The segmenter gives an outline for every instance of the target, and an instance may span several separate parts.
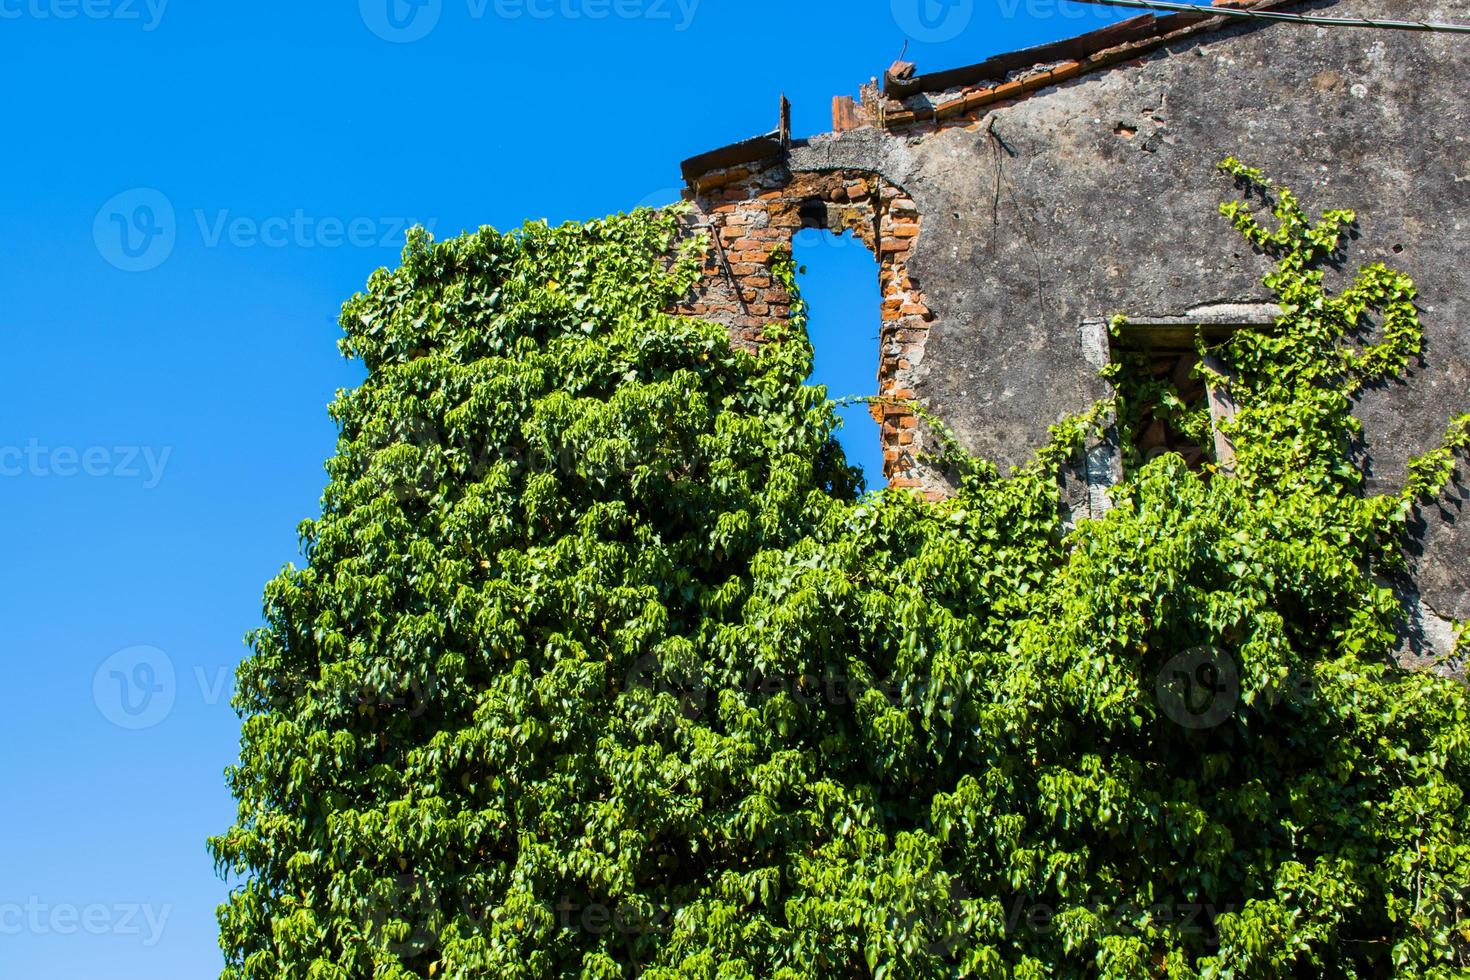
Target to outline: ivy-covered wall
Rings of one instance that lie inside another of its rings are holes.
[[[1449,416],[1470,409],[1470,298],[1464,270],[1470,251],[1470,47],[1462,37],[1372,30],[1234,24],[1198,29],[1161,44],[1127,46],[1096,71],[1074,61],[1045,65],[1052,77],[1022,72],[979,94],[924,92],[899,100],[867,89],[861,108],[845,107],[835,132],[795,143],[783,159],[700,184],[694,197],[701,220],[734,209],[758,215],[816,174],[854,174],[900,192],[923,229],[897,253],[879,252],[887,276],[900,256],[916,316],[906,332],[888,317],[883,350],[884,393],[909,392],[952,427],[967,449],[1004,464],[1020,464],[1047,439],[1047,426],[1105,396],[1085,327],[1113,316],[1200,318],[1269,301],[1261,280],[1270,262],[1232,236],[1214,212],[1230,181],[1212,173],[1222,157],[1239,155],[1297,190],[1307,208],[1347,207],[1361,214],[1343,269],[1383,260],[1416,280],[1425,332],[1424,351],[1405,384],[1386,384],[1363,392],[1356,411],[1364,425],[1362,455],[1370,490],[1400,485],[1409,458],[1435,445]],[[1405,583],[1406,653],[1412,658],[1448,647],[1454,620],[1470,619],[1470,528],[1457,519],[1470,493],[1458,483],[1437,507],[1422,509],[1411,580]],[[1444,0],[1341,0],[1292,6],[1344,15],[1459,20],[1464,9]],[[891,475],[942,493],[944,476],[917,463],[923,430],[900,447],[897,427],[887,430]],[[965,110],[935,121],[935,105],[958,105]]]
[[[918,489],[933,498],[941,495],[941,488],[923,471],[919,421],[913,407],[913,375],[921,356],[931,315],[907,266],[907,258],[921,232],[916,204],[901,188],[869,172],[839,169],[794,173],[783,166],[728,169],[712,181],[701,181],[700,206],[690,221],[691,231],[708,236],[712,246],[706,253],[702,278],[680,307],[680,313],[727,324],[737,346],[756,347],[771,321],[791,315],[792,298],[771,265],[789,251],[794,234],[809,227],[853,234],[880,257],[880,338],[882,354],[873,411],[884,445],[884,476],[890,486]]]

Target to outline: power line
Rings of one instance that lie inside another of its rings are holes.
[[[1071,2],[1192,13],[1246,19],[1276,21],[1319,26],[1367,28],[1428,32],[1470,34],[1470,25],[1409,21],[1339,18],[1220,6],[1208,6],[1164,0],[1071,0]]]

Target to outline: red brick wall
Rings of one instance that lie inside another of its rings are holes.
[[[690,223],[712,239],[703,277],[678,312],[727,325],[734,345],[758,348],[768,323],[791,316],[792,298],[771,273],[772,254],[780,248],[789,249],[796,233],[807,227],[852,232],[879,258],[881,298],[880,363],[874,416],[881,424],[885,476],[891,486],[931,491],[917,462],[923,439],[922,429],[909,403],[914,397],[913,374],[921,361],[932,315],[907,268],[907,259],[920,233],[921,219],[913,202],[901,188],[872,173],[842,170],[793,174],[778,165],[763,169],[737,168],[702,176],[697,190],[686,193],[694,207]]]

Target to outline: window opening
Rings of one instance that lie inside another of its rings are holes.
[[[808,227],[794,236],[793,254],[801,270],[800,287],[808,308],[808,333],[815,352],[814,368],[808,383],[825,386],[832,399],[872,396],[877,394],[880,352],[881,299],[878,262],[866,245],[851,232],[839,234],[825,229]],[[884,486],[881,430],[868,403],[857,401],[839,407],[837,412],[843,423],[836,436],[850,464],[861,469],[870,492]]]
[[[1221,424],[1234,417],[1239,408],[1230,390],[1231,369],[1220,352],[1236,331],[1261,326],[1257,324],[1204,323],[1175,320],[1141,321],[1130,319],[1111,341],[1111,358],[1130,367],[1133,381],[1140,384],[1142,402],[1133,436],[1133,448],[1140,463],[1170,452],[1179,454],[1190,467],[1201,470],[1213,462],[1217,473],[1228,476],[1234,473],[1235,449]]]

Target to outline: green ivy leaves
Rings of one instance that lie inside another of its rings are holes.
[[[1168,455],[1128,473],[1109,517],[1068,530],[1057,484],[1079,445],[1109,420],[1112,403],[1061,424],[1033,463],[1007,478],[946,443],[960,488],[941,505],[894,491],[864,498],[834,442],[832,406],[803,382],[812,361],[800,314],[756,354],[732,350],[722,328],[667,315],[698,274],[700,240],[685,237],[676,210],[436,242],[416,231],[397,270],[381,270],[343,309],[344,352],[365,362],[370,377],[331,407],[342,433],[319,518],[301,527],[308,567],[286,569],[266,587],[265,622],[240,673],[241,763],[228,773],[239,819],[210,849],[235,888],[219,915],[227,978],[821,978],[825,977],[1451,975],[1462,955],[1469,862],[1470,700],[1457,684],[1391,668],[1396,603],[1377,577],[1398,555],[1408,506],[1443,486],[1470,440],[1470,420],[1416,465],[1403,495],[1364,498],[1347,449],[1355,387],[1398,372],[1418,347],[1412,283],[1387,269],[1368,268],[1345,293],[1328,296],[1319,273],[1351,215],[1310,223],[1279,188],[1271,231],[1242,204],[1225,209],[1240,231],[1279,262],[1271,280],[1287,309],[1278,332],[1234,340],[1228,354],[1239,375],[1238,477],[1209,479]],[[1197,648],[1237,675],[1218,724],[1187,728],[1160,705],[1160,682]],[[1378,344],[1345,343],[1370,309],[1386,324]]]

